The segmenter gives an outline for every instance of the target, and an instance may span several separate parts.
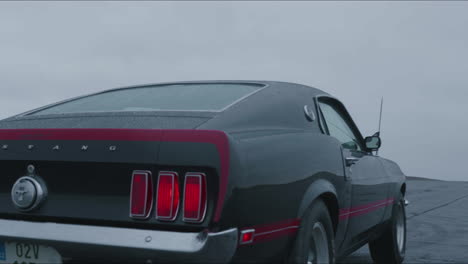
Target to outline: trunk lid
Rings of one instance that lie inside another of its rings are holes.
[[[218,222],[226,193],[229,157],[229,145],[226,133],[219,131],[184,129],[87,129],[0,129],[0,163],[2,184],[0,186],[0,217],[4,218],[40,221],[51,221],[101,225],[126,226],[148,228],[187,230],[205,228],[213,221]],[[197,225],[183,223],[180,210],[175,222],[167,222],[155,220],[154,207],[149,218],[144,220],[133,219],[129,217],[130,192],[132,172],[137,170],[152,171],[155,190],[159,171],[176,171],[180,176],[180,186],[183,191],[184,175],[188,172],[202,172],[207,175],[208,193],[208,205],[205,221]],[[21,212],[14,206],[11,195],[12,187],[19,178],[28,174],[27,169],[30,164],[35,167],[35,174],[41,177],[47,186],[48,192],[46,199],[38,208],[27,212]]]

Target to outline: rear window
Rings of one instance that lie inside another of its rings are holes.
[[[265,85],[255,84],[233,84],[212,83],[208,84],[182,84],[149,86],[110,91],[80,98],[57,105],[32,113],[32,115],[39,115],[69,113],[102,112],[145,111],[221,111],[229,106],[262,88]]]

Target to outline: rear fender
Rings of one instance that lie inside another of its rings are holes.
[[[298,218],[302,218],[306,211],[309,207],[315,200],[323,197],[326,204],[330,212],[330,216],[332,219],[335,230],[336,231],[338,220],[338,211],[339,209],[336,189],[332,183],[324,179],[318,179],[311,184],[306,191],[301,202],[298,213]]]

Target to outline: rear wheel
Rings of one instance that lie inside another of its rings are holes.
[[[369,247],[372,259],[378,264],[398,264],[402,263],[405,256],[406,244],[406,218],[404,201],[403,199],[393,206],[392,218],[390,224],[381,236],[377,239],[369,243]]]
[[[288,263],[295,264],[323,264],[334,263],[334,233],[330,216],[327,208],[325,204],[322,200],[316,200],[309,208],[302,219],[300,228],[293,247],[289,256]]]

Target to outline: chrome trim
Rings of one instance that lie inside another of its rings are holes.
[[[321,222],[316,222],[312,228],[312,234],[311,238],[312,242],[308,251],[307,263],[330,263],[329,247],[328,238],[324,227]]]
[[[353,134],[357,133],[358,134],[353,136],[357,137],[357,139],[359,142],[359,146],[363,152],[365,149],[366,151],[365,146],[364,138],[361,133],[358,126],[357,126],[349,112],[343,103],[338,99],[328,94],[319,94],[314,97],[314,102],[315,100],[317,114],[319,114],[319,125],[321,129],[323,134],[327,135],[329,134],[325,133],[324,127],[322,123],[326,123],[326,120],[322,120],[321,116],[322,117],[325,118],[319,113],[320,109],[320,98],[324,98],[335,101],[335,103],[338,103],[343,109],[342,114],[345,114],[346,118],[342,118],[344,119],[348,118],[350,120],[344,120],[349,122],[350,123],[346,125],[350,126],[351,131],[352,130]]]
[[[48,193],[47,186],[42,178],[37,175],[31,174],[30,175],[21,177],[17,179],[13,186],[11,190],[11,197],[13,204],[17,210],[25,212],[30,211],[38,207],[46,200]],[[20,205],[16,202],[15,196],[15,192],[16,186],[23,181],[28,181],[34,186],[35,190],[35,196],[33,202],[28,206],[24,207]],[[28,167],[28,172],[32,171],[34,174],[34,168],[31,164]]]
[[[63,224],[47,222],[35,222],[11,220],[0,220],[0,226],[9,228],[0,228],[0,236],[1,240],[17,240],[40,241],[45,244],[58,245],[64,245],[64,243],[69,243],[96,246],[126,248],[134,250],[149,250],[155,253],[173,253],[176,258],[179,254],[177,253],[188,253],[195,257],[211,259],[209,257],[218,259],[217,263],[229,261],[234,254],[237,247],[238,239],[238,229],[234,228],[217,233],[211,233],[206,231],[189,233],[125,228],[92,226],[69,224]]]
[[[345,158],[346,166],[349,167],[357,163],[360,159],[361,158],[353,157],[347,157]]]
[[[131,218],[140,219],[146,219],[150,216],[153,206],[154,202],[154,200],[151,194],[151,202],[149,210],[147,207],[148,191],[148,185],[150,189],[151,187],[151,193],[153,193],[153,186],[152,175],[151,171],[137,170],[136,170],[132,172],[132,175],[130,193],[129,215]],[[146,199],[145,200],[144,212],[148,212],[147,213],[142,215],[136,214],[132,214],[132,200],[133,186],[134,178],[135,174],[145,174],[146,184],[145,195]]]
[[[248,229],[240,231],[239,245],[243,245],[250,244],[253,242],[255,235],[255,229]],[[242,241],[242,238],[244,234],[246,234],[247,233],[252,233],[252,238],[248,241]]]
[[[396,243],[400,254],[403,254],[404,252],[406,241],[406,236],[405,217],[403,213],[403,207],[399,206],[398,209],[395,222]]]
[[[326,97],[329,95],[318,95],[313,98],[313,101],[314,99],[316,113],[318,117],[318,121],[319,127],[323,135],[328,135],[327,131],[326,131],[324,123],[326,122],[322,119],[324,118],[321,112],[320,106],[319,103],[319,98],[322,97]]]
[[[207,188],[206,175],[205,173],[193,172],[188,172],[185,174],[184,191],[183,212],[183,221],[186,222],[195,223],[199,223],[203,222],[206,215],[208,204]],[[201,216],[199,214],[197,218],[186,218],[185,215],[185,193],[186,181],[188,177],[199,177],[201,182],[200,187],[200,201],[198,213],[200,213],[201,209],[202,208],[200,208],[203,202],[205,203],[204,210]],[[204,188],[205,194],[205,201],[202,201],[202,196],[203,186]],[[203,185],[204,182],[204,186]]]
[[[166,221],[174,221],[177,217],[179,209],[180,203],[180,192],[179,195],[179,202],[176,209],[174,215],[172,211],[175,196],[173,196],[173,198],[171,202],[170,215],[169,217],[163,216],[159,216],[158,213],[158,205],[157,200],[158,202],[159,186],[160,176],[171,176],[172,180],[173,193],[174,193],[175,187],[175,180],[176,178],[178,183],[178,172],[168,171],[160,171],[158,175],[157,189],[156,190],[155,195],[156,199],[155,206],[156,208],[155,217],[157,220]]]

